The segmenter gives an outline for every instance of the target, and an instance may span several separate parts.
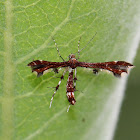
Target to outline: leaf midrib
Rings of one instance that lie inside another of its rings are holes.
[[[13,122],[13,106],[14,102],[13,97],[13,90],[14,86],[13,83],[14,69],[12,52],[12,46],[13,40],[12,29],[13,11],[13,9],[12,0],[7,0],[5,3],[5,21],[6,25],[4,33],[4,47],[5,51],[4,60],[4,73],[3,88],[2,105],[2,132],[1,139],[5,140],[9,140],[12,138],[14,129]]]
[[[4,48],[5,52],[4,59],[4,71],[3,90],[3,95],[1,99],[2,101],[2,134],[0,139],[9,140],[13,138],[14,132],[14,122],[13,124],[14,116],[14,81],[13,83],[15,67],[19,62],[20,64],[22,60],[15,63],[13,61],[13,53],[12,55],[13,40],[14,36],[12,32],[13,11],[13,0],[7,0],[5,3],[5,23],[6,25],[4,33]],[[74,0],[72,2],[66,18],[65,19],[59,26],[57,26],[52,34],[53,36],[69,19],[69,17],[72,9],[73,3],[76,1]],[[50,38],[41,46],[39,50],[44,48],[43,47],[47,45],[45,44],[51,39],[51,35]],[[30,54],[29,56],[25,56],[23,59],[23,60],[26,59],[32,55]],[[33,54],[37,52],[38,50],[36,50]]]

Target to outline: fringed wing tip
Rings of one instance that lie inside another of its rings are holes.
[[[135,66],[129,63],[126,63],[128,64],[117,72],[113,72],[114,76],[118,78],[120,78],[124,75],[130,73],[128,72],[130,68],[131,69],[135,67]]]
[[[132,65],[130,65],[127,67],[131,69],[135,67],[137,66],[135,66],[131,64]]]

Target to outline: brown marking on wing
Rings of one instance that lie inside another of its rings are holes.
[[[78,62],[78,66],[80,67],[93,68],[104,69],[110,71],[115,75],[113,76],[120,77],[121,77],[121,75],[123,72],[128,73],[128,69],[134,67],[132,64],[124,61],[113,61],[111,62],[96,63],[88,63],[82,62]]]

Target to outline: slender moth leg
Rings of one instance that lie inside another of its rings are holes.
[[[74,91],[76,91],[76,83],[77,79],[76,75],[77,71],[75,67],[74,71],[75,69],[75,71],[74,75],[75,73],[74,78]]]
[[[99,69],[93,69],[93,73],[97,75],[99,71]]]
[[[51,99],[50,106],[51,109],[52,102],[55,95],[57,91],[58,90],[61,83],[62,79],[64,79],[64,76],[67,70],[67,68],[63,73],[60,79],[60,81],[59,81],[57,86],[56,87]]]
[[[58,73],[58,69],[57,68],[53,68],[53,71],[56,73]]]
[[[70,104],[67,109],[67,112],[69,112],[70,106]]]

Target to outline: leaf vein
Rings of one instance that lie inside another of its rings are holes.
[[[54,31],[52,32],[50,36],[41,46],[30,53],[21,58],[15,62],[16,65],[20,64],[30,58],[30,57],[35,55],[41,51],[46,48],[46,46],[49,42],[51,39],[51,37],[55,35],[61,28],[63,26],[69,21],[70,14],[74,3],[75,1],[76,0],[72,0],[71,4],[66,17],[59,25],[55,27]]]

